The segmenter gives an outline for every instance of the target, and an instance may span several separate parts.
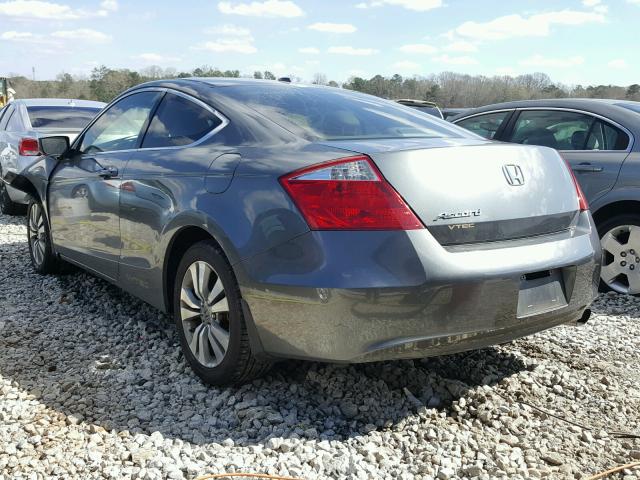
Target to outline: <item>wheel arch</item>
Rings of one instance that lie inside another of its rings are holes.
[[[164,303],[165,309],[169,314],[173,314],[173,291],[175,279],[175,274],[185,251],[193,245],[204,240],[210,240],[216,244],[233,270],[233,266],[237,259],[237,253],[229,240],[211,219],[205,218],[200,214],[186,214],[179,219],[175,219],[167,228],[164,236],[167,240],[161,251],[163,253],[162,280]]]
[[[605,220],[617,215],[626,214],[635,214],[640,215],[640,198],[638,199],[627,199],[614,201],[601,206],[597,210],[593,211],[593,217],[597,227],[599,225]]]

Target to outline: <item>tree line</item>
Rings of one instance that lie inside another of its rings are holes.
[[[625,86],[607,85],[569,86],[555,82],[545,73],[535,73],[516,76],[496,76],[472,75],[449,72],[444,72],[432,75],[404,77],[398,74],[389,77],[375,74],[372,78],[351,77],[344,84],[330,80],[322,73],[314,74],[311,83],[340,87],[391,99],[406,98],[433,101],[442,107],[472,107],[512,100],[573,97],[588,98],[606,98],[640,100],[640,84]],[[138,71],[127,69],[114,69],[103,66],[94,68],[89,77],[73,76],[68,73],[61,73],[53,80],[35,81],[19,75],[9,75],[9,82],[17,92],[17,98],[53,97],[97,100],[107,102],[126,89],[144,82],[163,78],[206,77],[241,77],[239,70],[223,70],[206,65],[190,71],[178,71],[174,68],[163,68],[154,65]],[[252,78],[276,80],[276,76],[271,71],[255,71]],[[292,81],[301,81],[298,77]]]

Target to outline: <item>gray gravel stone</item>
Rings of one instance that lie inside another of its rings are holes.
[[[288,475],[308,479],[475,479],[580,478],[640,457],[640,440],[619,438],[607,432],[622,431],[640,432],[640,370],[636,368],[640,343],[640,299],[604,294],[595,302],[590,322],[580,327],[561,326],[516,342],[479,351],[421,360],[352,365],[283,362],[264,378],[238,388],[211,388],[200,383],[184,362],[169,318],[105,282],[78,271],[62,276],[35,275],[29,265],[23,217],[0,217],[0,479],[86,478],[179,479],[232,470]],[[585,426],[588,430],[557,419],[555,415]],[[638,471],[626,471],[623,478],[638,478]]]

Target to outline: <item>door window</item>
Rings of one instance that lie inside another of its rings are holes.
[[[150,123],[142,144],[142,148],[149,148],[166,147],[187,145],[197,141],[220,125],[222,121],[214,114],[192,101],[177,95],[167,93],[163,99]]]
[[[479,135],[488,139],[493,139],[495,136],[498,130],[504,121],[511,113],[511,111],[504,111],[502,112],[497,112],[478,115],[456,122],[456,124]]]
[[[162,93],[156,92],[140,92],[126,97],[109,107],[85,133],[80,146],[81,153],[93,153],[132,149],[137,147],[139,137],[153,107]]]
[[[557,110],[526,110],[520,112],[510,141],[516,143],[546,146],[562,151],[581,150],[624,150],[628,147],[629,138],[624,132],[590,115],[576,112]]]

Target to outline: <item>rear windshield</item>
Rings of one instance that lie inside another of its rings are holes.
[[[463,130],[408,107],[375,97],[330,87],[322,88],[297,85],[245,85],[220,88],[220,93],[252,108],[281,126],[310,139],[334,140],[378,138],[421,138],[466,137]]]
[[[441,118],[441,113],[439,109],[434,107],[426,106],[412,106],[410,107],[436,117]]]
[[[640,113],[640,103],[618,103],[617,105],[635,112]]]
[[[82,129],[87,125],[100,110],[100,108],[61,106],[28,106],[27,111],[33,128],[51,128]]]

